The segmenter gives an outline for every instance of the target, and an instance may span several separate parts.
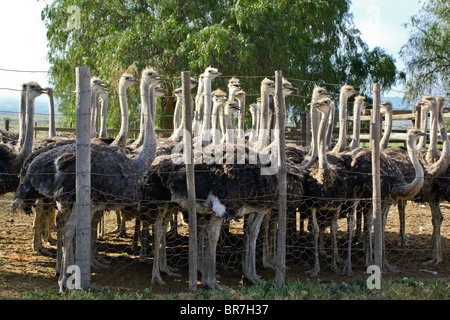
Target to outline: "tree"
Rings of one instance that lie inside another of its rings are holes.
[[[411,34],[407,43],[401,48],[400,55],[406,64],[406,93],[404,100],[412,102],[423,94],[428,93],[445,95],[448,91],[450,87],[450,6],[448,0],[429,0],[423,3],[420,13],[410,18],[410,23],[404,26],[411,28]]]
[[[115,94],[118,76],[125,70],[136,73],[147,65],[154,67],[168,78],[167,95],[159,109],[158,123],[161,127],[170,128],[174,104],[171,91],[180,85],[179,76],[182,70],[189,70],[193,76],[197,76],[209,65],[216,66],[223,75],[240,77],[243,88],[248,91],[250,103],[255,101],[259,92],[260,82],[264,76],[272,76],[277,69],[282,70],[284,77],[303,80],[292,84],[300,88],[300,92],[289,100],[289,108],[293,117],[306,107],[315,80],[324,83],[350,83],[360,88],[362,92],[371,92],[372,80],[380,81],[386,90],[395,82],[395,67],[393,58],[378,48],[371,51],[361,39],[359,31],[354,27],[347,0],[289,0],[272,1],[262,0],[138,0],[118,1],[55,0],[43,9],[42,16],[48,30],[49,48],[48,59],[51,64],[50,75],[57,92],[70,91],[74,81],[74,67],[79,66],[89,66],[94,73],[111,82],[111,94]],[[69,30],[66,26],[71,13],[67,11],[69,5],[78,6],[80,14],[80,27]],[[73,113],[73,96],[60,94],[61,104],[60,111],[68,117]],[[131,99],[130,120],[138,120],[138,113],[135,107],[140,99],[136,89]],[[228,77],[214,79],[214,86],[225,88]],[[119,109],[117,99],[110,99],[114,111]],[[111,125],[117,126],[120,116],[108,120]],[[338,87],[324,84],[337,93]]]

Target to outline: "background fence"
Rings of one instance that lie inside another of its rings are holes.
[[[441,203],[444,220],[441,231],[443,260],[439,266],[425,267],[419,263],[428,255],[433,230],[430,211],[426,204],[409,204],[407,208],[407,235],[409,244],[407,248],[396,245],[400,242],[399,231],[400,225],[397,219],[396,208],[392,207],[388,219],[386,236],[387,255],[390,261],[412,274],[437,275],[448,279],[449,274],[448,265],[448,237],[450,230],[447,220],[448,206]],[[257,239],[256,256],[258,271],[266,279],[276,278],[284,280],[285,272],[288,276],[302,278],[305,271],[312,269],[314,251],[309,224],[301,212],[286,210],[286,220],[274,220],[275,225],[286,223],[285,241],[278,240],[278,244],[285,243],[287,248],[277,248],[272,239],[271,245],[274,255],[264,262],[262,231]],[[5,227],[0,239],[2,245],[0,260],[4,274],[23,274],[37,282],[48,276],[54,260],[48,258],[35,256],[30,247],[33,237],[32,218],[11,213],[10,209],[11,193],[0,199],[2,211],[2,223]],[[116,212],[104,212],[104,223],[99,227],[98,250],[100,258],[96,258],[96,267],[92,267],[94,283],[102,279],[100,273],[109,275],[108,285],[114,287],[116,278],[123,285],[124,274],[128,274],[130,278],[145,277],[143,285],[150,286],[150,269],[141,266],[132,241],[135,225],[133,218],[125,223],[126,236],[108,232],[118,227]],[[181,286],[194,290],[197,282],[195,269],[189,269],[195,263],[193,257],[197,254],[189,250],[195,246],[196,240],[189,231],[196,227],[201,229],[203,221],[199,220],[197,226],[187,225],[195,220],[183,218],[179,211],[173,218],[167,228],[166,257],[168,261],[160,261],[168,273],[174,272],[169,267],[179,268],[182,275]],[[222,228],[217,254],[218,273],[227,279],[219,280],[233,285],[241,279],[242,259],[245,254],[244,233],[245,222],[242,218],[231,221],[229,225]],[[362,235],[358,231],[351,241],[353,271],[358,274],[365,273],[366,266],[362,243]],[[333,245],[331,235],[327,231],[321,241],[321,272],[319,276],[330,275],[333,267],[330,258]],[[304,112],[301,117],[300,128],[286,128],[286,141],[308,144],[308,113]],[[338,220],[337,242],[340,260],[345,259],[349,242],[347,235],[347,221],[345,217]],[[394,120],[415,120],[417,115],[399,113],[394,115]],[[263,206],[272,211],[277,211],[280,203],[272,201],[265,201]],[[176,287],[176,278],[162,276],[169,286]],[[149,240],[148,255],[149,261],[153,262],[152,244]],[[321,221],[321,229],[330,228],[330,220]],[[191,181],[195,175],[193,168],[186,167],[186,171],[194,175],[186,180]],[[281,250],[285,250],[285,261],[276,255]],[[346,205],[355,199],[336,199]],[[160,201],[158,205],[171,205],[172,201]],[[125,212],[123,216],[129,219],[132,212]],[[189,108],[184,118],[189,119]],[[53,227],[52,239],[56,238]],[[107,130],[111,133],[115,133],[112,128]],[[46,127],[36,127],[38,131]],[[397,140],[404,141],[400,135]],[[154,224],[149,232],[153,233]],[[285,205],[289,209],[289,200]],[[102,269],[100,265],[105,265],[106,269]],[[371,120],[363,117],[362,121]],[[102,257],[106,257],[107,262],[103,261]],[[371,201],[373,199],[356,199]],[[168,133],[166,130],[157,133]],[[197,214],[190,212],[191,217]],[[343,269],[341,262],[338,268]],[[351,116],[347,121],[353,121]],[[318,203],[324,199],[317,199]]]

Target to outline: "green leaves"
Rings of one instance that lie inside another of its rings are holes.
[[[369,51],[353,25],[348,0],[286,0],[274,1],[252,0],[138,0],[118,1],[55,0],[43,10],[42,15],[48,29],[49,49],[48,59],[51,64],[51,78],[56,88],[58,98],[62,101],[60,110],[68,117],[73,113],[74,97],[63,93],[74,89],[74,69],[78,66],[89,66],[92,73],[111,83],[112,87],[108,101],[112,116],[108,121],[111,125],[118,126],[120,120],[117,95],[117,77],[131,65],[138,71],[150,64],[167,77],[167,95],[172,96],[172,89],[180,85],[177,78],[183,70],[190,70],[193,76],[197,76],[209,65],[216,67],[226,76],[252,76],[241,81],[246,91],[259,92],[260,76],[272,75],[276,69],[282,70],[284,76],[289,78],[330,83],[350,83],[360,87],[361,92],[372,90],[370,80],[379,79],[385,88],[395,82],[395,66],[392,57],[379,50]],[[305,97],[310,96],[314,82],[299,82],[292,84],[301,89],[298,96],[289,98],[291,113],[307,108]],[[72,5],[80,7],[81,26],[80,30],[67,30],[67,20],[70,16],[66,9]],[[138,97],[131,97],[130,103],[131,121],[136,121]],[[171,114],[173,110],[173,99],[167,98],[161,109],[162,114]],[[217,78],[213,84],[224,89],[227,79]],[[171,121],[162,120],[161,126],[170,127]],[[252,95],[247,102],[254,103],[257,97]],[[339,88],[329,88],[336,93]]]

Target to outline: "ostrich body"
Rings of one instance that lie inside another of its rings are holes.
[[[142,178],[156,154],[156,138],[153,121],[150,115],[150,108],[144,94],[142,98],[145,122],[144,131],[144,142],[139,154],[131,158],[121,149],[115,146],[91,144],[91,168],[92,202],[91,215],[102,210],[119,210],[128,204],[137,202],[139,198],[138,189]],[[73,245],[72,241],[75,232],[76,216],[73,208],[75,193],[75,170],[76,144],[71,144],[50,150],[37,156],[30,165],[14,200],[16,206],[23,206],[23,201],[29,197],[23,197],[28,193],[33,192],[56,200],[64,226],[64,245],[62,253],[62,260],[59,284],[62,291],[64,289],[67,278],[66,267],[73,263]],[[146,91],[151,83],[159,82],[161,78],[156,72],[144,69],[141,80],[141,94]],[[48,174],[51,170],[54,174]]]

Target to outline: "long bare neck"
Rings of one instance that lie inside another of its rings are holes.
[[[57,135],[56,132],[55,110],[54,101],[54,96],[52,91],[48,89],[47,94],[49,102],[49,137],[54,137]]]
[[[244,138],[245,130],[245,124],[244,120],[245,114],[245,96],[243,96],[238,99],[240,110],[239,109],[238,126],[238,138]]]
[[[108,95],[106,92],[101,95],[102,105],[101,110],[101,114],[100,131],[100,134],[99,132],[100,137],[106,138],[107,136],[107,113],[108,99]]]
[[[129,125],[128,122],[128,112],[127,93],[126,91],[127,89],[125,85],[121,85],[119,89],[119,99],[121,114],[121,126],[120,131],[116,138],[115,139],[112,144],[117,145],[121,147],[124,147],[128,138]]]
[[[389,141],[392,130],[392,111],[387,111],[385,114],[385,128],[383,136],[380,142],[380,149],[384,149],[388,148]]]
[[[409,157],[413,165],[415,172],[415,178],[411,183],[407,184],[406,183],[399,186],[394,187],[392,191],[392,195],[396,198],[405,199],[410,199],[415,196],[423,185],[424,181],[424,171],[422,166],[417,157],[415,147],[416,141],[416,137],[411,136],[409,135],[407,139],[407,149]]]
[[[202,123],[204,110],[204,78],[200,75],[197,90],[197,94],[195,100],[195,114],[193,122],[193,130],[194,138],[198,136],[202,127]]]
[[[323,174],[324,170],[328,170],[330,169],[329,164],[327,159],[326,148],[326,138],[328,123],[328,119],[330,114],[330,110],[326,110],[323,114],[323,116],[319,126],[318,137],[319,137],[318,142],[318,154],[319,168]]]
[[[270,134],[269,121],[269,93],[264,90],[262,90],[261,95],[261,102],[260,123],[260,127],[258,135],[258,151],[263,150],[268,144],[268,140],[271,133]]]
[[[26,123],[27,111],[27,97],[26,88],[21,90],[21,98],[19,108],[19,147],[22,147],[25,139],[27,122]]]
[[[214,144],[219,144],[222,137],[222,133],[219,129],[219,122],[220,116],[219,116],[223,108],[224,104],[224,102],[220,101],[215,101],[213,104],[213,110],[212,115],[213,113],[212,120],[212,139]]]
[[[341,91],[339,102],[339,134],[338,141],[332,151],[333,152],[342,152],[346,146],[347,144],[347,107],[348,97],[342,92]]]
[[[145,173],[149,166],[153,161],[156,155],[157,143],[155,130],[154,125],[154,120],[151,116],[151,107],[147,96],[149,84],[142,80],[141,89],[141,96],[143,124],[143,143],[138,155],[135,157],[133,159],[136,171],[136,175],[140,176]]]
[[[203,118],[203,124],[202,129],[203,141],[209,142],[211,138],[210,134],[211,122],[212,104],[211,85],[211,81],[213,80],[208,77],[206,77],[204,81],[204,105],[205,103]]]
[[[425,158],[427,162],[431,163],[437,161],[437,160],[439,156],[439,152],[437,146],[438,124],[438,116],[436,110],[436,108],[431,108],[430,111],[431,126],[430,129],[430,138],[429,147]]]
[[[428,122],[428,110],[422,109],[420,115],[420,128],[423,132],[427,132]],[[418,140],[418,148],[422,148],[425,149],[426,147],[427,136],[420,136]]]
[[[20,165],[22,165],[31,153],[32,149],[34,133],[34,124],[35,102],[35,98],[33,97],[27,96],[27,124],[24,142],[20,152],[17,157],[17,160]]]
[[[361,111],[362,101],[358,101],[354,103],[353,122],[353,133],[352,140],[350,146],[350,150],[352,150],[359,147],[360,143],[360,127]]]
[[[181,123],[181,110],[182,106],[181,101],[182,98],[181,97],[177,97],[174,113],[173,124],[174,132],[178,129]]]
[[[430,166],[427,166],[427,172],[434,177],[437,177],[441,175],[446,172],[450,163],[450,143],[449,141],[443,114],[442,108],[439,113],[439,127],[442,141],[443,145],[440,157],[437,161]]]
[[[96,91],[92,86],[91,88],[91,118],[90,116],[91,121],[90,125],[91,131],[91,138],[97,137],[96,136],[96,130],[95,126],[96,124],[95,119],[97,116],[98,99],[98,95]]]

